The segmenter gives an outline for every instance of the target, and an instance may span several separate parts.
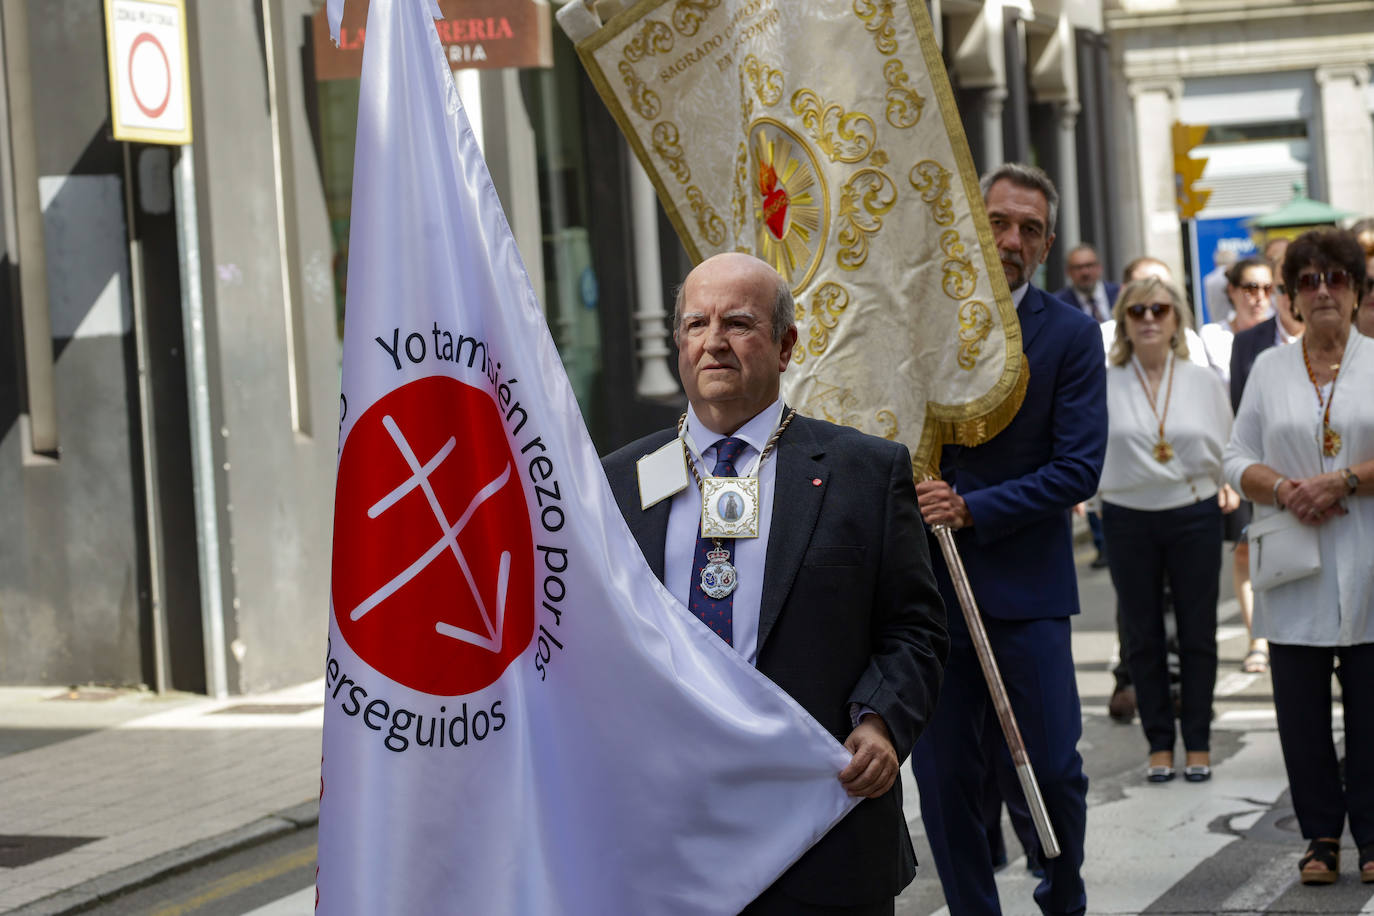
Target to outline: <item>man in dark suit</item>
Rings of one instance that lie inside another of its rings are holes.
[[[1120,289],[1119,284],[1102,281],[1103,267],[1097,252],[1091,244],[1084,243],[1071,250],[1066,259],[1066,271],[1071,282],[1053,295],[1067,304],[1079,309],[1099,323],[1108,320]]]
[[[946,447],[941,460],[942,480],[920,483],[917,496],[926,522],[952,528],[1063,853],[1042,861],[1046,874],[1034,895],[1044,913],[1082,914],[1087,896],[1080,874],[1084,853],[1087,782],[1076,746],[1082,728],[1070,639],[1070,617],[1079,610],[1069,510],[1095,493],[1106,448],[1105,369],[1099,328],[1088,316],[1028,285],[1053,242],[1058,196],[1051,180],[1038,168],[1008,163],[983,178],[982,187],[998,253],[1017,308],[1030,383],[1022,406],[1010,424],[989,442],[974,448]],[[984,769],[1005,753],[1005,745],[989,746],[984,737],[994,709],[961,613],[950,610],[951,651],[937,711],[913,753],[923,818],[952,916],[1001,913],[981,809]],[[947,604],[956,600],[948,571],[937,553],[935,572]]]
[[[1230,358],[1230,393],[1233,409],[1238,411],[1240,400],[1250,371],[1259,353],[1278,344],[1292,342],[1301,336],[1303,328],[1301,321],[1291,312],[1291,301],[1280,283],[1274,295],[1274,314],[1264,321],[1235,335]],[[1281,263],[1274,268],[1277,275]]]
[[[765,263],[749,255],[728,252],[704,261],[686,278],[673,316],[680,372],[689,403],[680,441],[674,430],[662,430],[603,459],[614,496],[651,568],[679,599],[795,700],[854,755],[838,778],[850,794],[866,798],[744,911],[749,916],[815,914],[892,914],[895,896],[914,876],[915,861],[902,807],[899,769],[933,711],[949,640],[916,502],[910,458],[905,446],[793,414],[780,402],[780,375],[788,367],[797,335],[792,297],[784,280]],[[714,485],[708,476],[757,478],[759,518],[757,537],[703,538],[701,488]],[[642,457],[666,448],[680,471],[683,445],[695,470],[685,488],[636,473]],[[717,565],[724,550],[735,576]],[[723,597],[720,584],[737,581]]]

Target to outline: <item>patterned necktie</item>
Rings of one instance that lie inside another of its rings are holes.
[[[715,539],[698,535],[691,582],[689,588],[689,609],[728,644],[733,645],[733,628],[732,607],[733,591],[722,599],[712,599],[701,589],[700,582],[702,571],[708,565],[707,552],[715,548]],[[716,441],[716,460],[713,474],[718,477],[738,477],[734,464],[748,444],[740,439],[731,437]],[[719,539],[720,546],[733,554],[735,539]]]

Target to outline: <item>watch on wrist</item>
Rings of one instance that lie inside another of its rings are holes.
[[[1360,483],[1359,477],[1355,474],[1351,468],[1347,467],[1339,472],[1343,478],[1349,493],[1352,494],[1356,491]]]

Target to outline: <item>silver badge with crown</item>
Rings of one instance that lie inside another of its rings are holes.
[[[700,587],[705,594],[714,600],[720,600],[730,595],[735,589],[738,583],[737,571],[731,563],[729,550],[719,545],[706,553],[707,562],[700,574]]]

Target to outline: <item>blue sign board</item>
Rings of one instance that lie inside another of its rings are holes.
[[[1225,319],[1227,307],[1209,308],[1213,304],[1204,302],[1202,279],[1216,267],[1216,253],[1220,250],[1233,252],[1237,260],[1260,255],[1245,225],[1256,215],[1252,215],[1194,220],[1193,225],[1192,252],[1194,304],[1201,323]]]

